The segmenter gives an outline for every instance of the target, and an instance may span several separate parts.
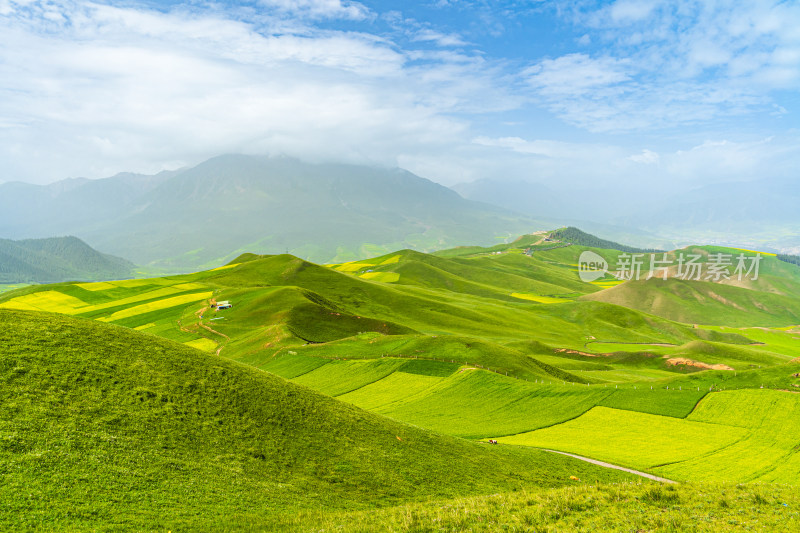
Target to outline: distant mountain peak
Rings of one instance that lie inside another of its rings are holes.
[[[530,218],[487,204],[466,200],[451,189],[402,169],[338,163],[308,163],[292,157],[225,154],[210,159],[191,168],[149,176],[124,173],[101,180],[88,180],[76,188],[65,187],[53,195],[38,185],[25,188],[0,186],[0,235],[18,239],[71,233],[100,248],[163,272],[177,272],[212,267],[226,263],[242,253],[273,254],[289,251],[296,255],[319,263],[358,259],[404,247],[427,251],[463,244],[493,244],[497,236],[523,233],[536,224]]]

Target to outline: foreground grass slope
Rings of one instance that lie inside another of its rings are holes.
[[[276,514],[315,508],[365,509],[392,503],[570,484],[570,475],[589,480],[620,480],[629,477],[566,458],[519,448],[489,446],[448,437],[386,419],[287,382],[278,377],[147,334],[87,320],[36,312],[0,310],[0,501],[1,529],[180,529],[215,526],[226,529],[269,524]]]
[[[313,532],[346,531],[350,532],[463,531],[483,532],[506,531],[512,532],[619,531],[715,532],[745,531],[795,532],[800,528],[800,496],[794,488],[780,485],[687,484],[663,486],[635,483],[624,483],[596,486],[588,485],[538,491],[525,491],[401,506],[373,512],[321,513],[300,514],[285,520],[281,525],[286,530]]]

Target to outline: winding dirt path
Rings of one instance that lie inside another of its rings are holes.
[[[559,454],[575,458],[589,463],[608,468],[620,470],[656,481],[671,484],[677,484],[677,482],[672,480],[660,477],[654,475],[620,466],[577,455],[570,453],[547,449],[540,449],[543,451]]]
[[[230,341],[230,337],[222,333],[211,328],[203,323],[203,317],[205,313],[209,308],[209,306],[205,306],[195,312],[197,319],[197,325],[202,328],[212,333],[222,337],[227,341],[220,343],[215,353],[218,357],[226,342]],[[208,303],[212,306],[216,305],[216,299],[212,298]],[[182,330],[190,332],[190,331],[181,327]],[[180,320],[179,325],[180,327]]]
[[[227,340],[220,344],[217,349],[215,353],[219,357],[220,353],[227,341],[230,341],[230,337],[222,333],[217,331],[206,325],[202,323],[202,319],[198,319],[198,325],[202,328],[212,333],[222,337]]]

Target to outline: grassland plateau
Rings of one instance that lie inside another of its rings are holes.
[[[578,255],[588,250],[609,260],[634,250],[591,247],[616,245],[607,241],[566,242],[557,237],[573,233],[527,235],[495,247],[461,247],[430,254],[404,250],[350,263],[317,265],[290,255],[242,255],[222,267],[191,274],[146,279],[28,286],[0,293],[0,410],[0,465],[3,527],[16,529],[269,530],[632,530],[797,530],[800,501],[800,395],[800,268],[765,254],[758,280],[615,279],[610,273],[588,284],[578,277]],[[567,452],[667,478],[679,484],[666,485],[546,450]],[[734,249],[692,247],[663,254],[691,253],[706,261]]]

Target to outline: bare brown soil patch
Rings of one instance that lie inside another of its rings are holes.
[[[561,353],[574,354],[589,357],[604,357],[610,354],[596,354],[563,348],[554,350],[557,353]]]
[[[693,360],[686,358],[677,357],[667,359],[667,364],[673,366],[689,366],[702,369],[725,370],[733,371],[734,369],[728,365],[720,364],[709,364],[702,362]]]

